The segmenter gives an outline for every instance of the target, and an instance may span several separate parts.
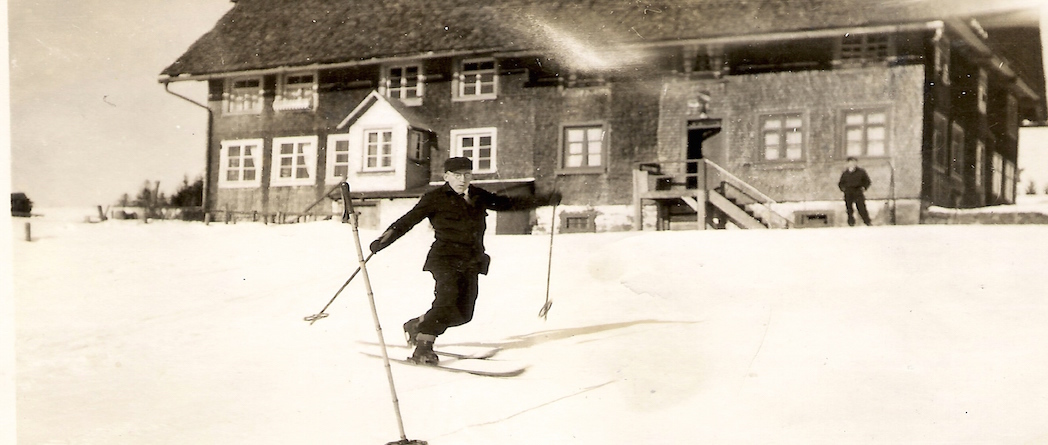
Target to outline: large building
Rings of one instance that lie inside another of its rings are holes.
[[[1018,129],[1022,120],[1045,121],[1044,81],[1037,10],[1006,10],[999,3],[968,0],[688,0],[647,3],[631,1],[512,0],[489,3],[462,0],[365,2],[322,0],[239,0],[215,26],[161,73],[159,82],[207,81],[209,122],[205,203],[208,210],[260,215],[332,211],[318,205],[338,182],[346,179],[361,199],[371,225],[387,225],[440,179],[442,161],[453,155],[473,158],[476,184],[501,193],[522,194],[560,190],[565,196],[554,221],[549,211],[499,215],[494,223],[498,233],[527,233],[533,230],[592,231],[689,227],[795,227],[844,224],[837,180],[848,156],[856,156],[873,179],[867,202],[877,224],[919,223],[927,206],[974,207],[1014,201]]]

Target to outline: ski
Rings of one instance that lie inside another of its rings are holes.
[[[469,353],[455,352],[444,350],[433,350],[437,355],[458,360],[483,360],[491,358],[501,351],[501,348],[495,347],[482,347],[475,352]],[[410,350],[414,347],[403,345],[386,343],[386,347],[393,348]],[[375,347],[379,346],[377,342],[363,341],[359,341],[360,344]]]
[[[429,364],[418,364],[408,359],[401,359],[393,357],[389,357],[389,361],[420,368],[427,368],[458,373],[465,373],[479,376],[492,377],[513,377],[521,375],[527,368],[524,366],[520,366],[504,362],[499,362],[483,360],[457,360],[453,359],[433,365]],[[382,356],[374,353],[360,351],[363,355],[375,358],[382,358]]]

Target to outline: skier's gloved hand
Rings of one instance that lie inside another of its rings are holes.
[[[386,247],[391,244],[392,234],[391,230],[387,230],[377,239],[372,242],[369,247],[373,254],[377,253]]]

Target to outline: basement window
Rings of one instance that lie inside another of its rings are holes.
[[[596,232],[595,222],[596,212],[582,212],[578,213],[565,213],[561,215],[560,226],[560,232],[565,233],[591,233]]]
[[[823,227],[829,227],[833,226],[833,220],[832,215],[824,212],[796,212],[794,216],[796,227],[800,228]]]

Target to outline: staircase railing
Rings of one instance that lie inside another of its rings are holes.
[[[704,174],[707,189],[713,189],[733,200],[743,207],[747,206],[765,222],[770,228],[790,228],[792,225],[789,219],[775,211],[773,206],[779,203],[744,180],[736,176],[717,164],[707,159],[701,159],[706,170]]]
[[[646,173],[649,182],[646,189],[656,191],[691,190],[716,191],[733,201],[740,207],[751,211],[762,219],[767,226],[774,228],[790,228],[792,224],[789,219],[776,212],[773,207],[778,203],[772,198],[715,163],[707,159],[638,163],[637,168]]]

